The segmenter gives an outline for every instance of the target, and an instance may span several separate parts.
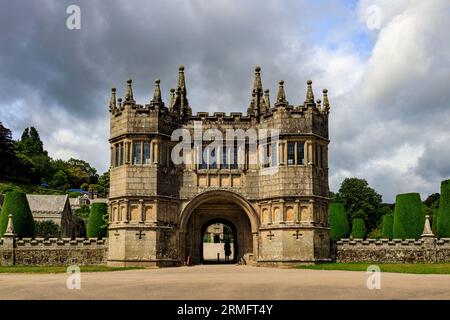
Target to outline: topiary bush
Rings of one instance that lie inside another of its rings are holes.
[[[7,229],[8,219],[9,214],[12,214],[13,218],[13,223],[14,231],[18,238],[30,237],[34,238],[35,226],[34,220],[25,194],[26,193],[14,191],[6,193],[3,204],[0,217],[0,237],[2,237]]]
[[[35,236],[37,237],[41,237],[46,239],[51,238],[60,238],[61,236],[61,228],[54,222],[50,220],[45,220],[47,221],[36,221],[35,224]]]
[[[93,203],[91,206],[87,226],[87,237],[93,237],[102,238],[106,236],[107,230],[107,226],[108,221],[104,219],[107,217],[107,205],[104,203]]]
[[[352,233],[351,231],[352,238],[357,239],[362,239],[366,238],[367,230],[364,221],[365,220],[361,218],[357,218],[353,220],[352,225]]]
[[[393,234],[393,238],[404,239],[418,239],[423,232],[425,219],[422,203],[420,198],[420,194],[416,193],[410,193],[406,194],[401,194],[397,195],[394,213]]]
[[[330,231],[329,235],[331,240],[337,240],[348,237],[350,229],[344,205],[341,203],[331,203],[329,207],[329,221]]]
[[[383,238],[392,239],[393,239],[393,229],[394,215],[392,214],[387,214],[383,216],[381,234]]]
[[[436,233],[437,237],[442,238],[446,238],[450,237],[450,180],[446,180],[441,182],[441,196],[439,202],[439,208],[437,212],[437,218]]]

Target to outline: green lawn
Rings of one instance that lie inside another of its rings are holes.
[[[68,267],[60,266],[47,266],[43,267],[39,266],[0,266],[0,273],[66,273]],[[80,266],[81,272],[96,272],[117,271],[137,269],[143,269],[139,267],[113,267],[103,266],[97,265],[99,266]]]
[[[355,271],[367,271],[368,266],[372,265],[376,265],[380,267],[381,272],[405,273],[416,274],[450,274],[450,263],[430,264],[421,263],[413,264],[409,263],[405,264],[387,264],[365,263],[321,263],[323,264],[311,265],[300,265],[295,267],[301,269],[324,270],[332,270]]]

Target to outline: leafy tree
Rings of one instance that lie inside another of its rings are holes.
[[[392,239],[393,237],[393,229],[394,215],[392,214],[387,214],[383,216],[381,234],[383,238]]]
[[[423,232],[425,217],[419,193],[409,193],[407,194],[401,194],[397,195],[394,213],[393,232],[393,237],[401,239],[411,238],[418,239]]]
[[[99,177],[97,185],[97,189],[98,193],[105,195],[109,193],[109,188],[110,178],[109,171],[108,171],[104,173]]]
[[[87,228],[87,237],[95,237],[102,238],[106,236],[107,228],[104,226],[107,225],[107,218],[105,221],[105,216],[107,216],[107,205],[103,203],[92,203],[88,219]]]
[[[68,183],[69,179],[69,178],[66,172],[62,170],[59,170],[59,171],[55,173],[52,179],[49,183],[50,186],[53,187],[57,187],[62,186]]]
[[[0,177],[5,178],[10,176],[11,165],[14,163],[13,143],[11,130],[5,128],[0,121]]]
[[[339,240],[339,239],[347,237],[350,231],[349,225],[346,214],[344,205],[341,203],[331,203],[329,207],[329,215],[330,235],[330,239],[335,240]]]
[[[446,238],[450,237],[450,180],[446,180],[441,182],[441,194],[437,216],[437,227],[436,225],[437,236],[440,238]]]
[[[3,204],[0,219],[0,238],[4,234],[7,228],[9,214],[12,214],[13,220],[14,231],[19,238],[28,237],[34,237],[35,226],[34,221],[25,193],[13,191],[6,193]]]
[[[352,233],[351,231],[352,238],[357,239],[363,239],[366,237],[367,231],[364,221],[365,220],[361,218],[357,218],[353,220],[352,227]]]
[[[380,210],[382,202],[382,196],[369,186],[366,180],[355,178],[346,178],[342,183],[337,198],[341,200],[343,203],[349,219],[351,221],[356,218],[363,218],[369,230],[374,229],[379,223],[381,215]]]
[[[54,222],[50,220],[45,220],[47,221],[36,221],[35,224],[35,236],[38,237],[42,237],[46,239],[51,238],[59,238],[61,235],[61,228]]]

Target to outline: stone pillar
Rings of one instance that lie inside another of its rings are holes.
[[[426,215],[425,223],[423,232],[420,238],[422,240],[423,244],[424,255],[424,261],[422,262],[431,263],[436,262],[436,239],[434,235],[430,226],[429,217],[429,215]]]
[[[6,266],[10,266],[15,265],[15,237],[13,225],[12,215],[10,214],[8,217],[8,223],[6,231],[3,236],[3,250],[2,257],[0,257],[0,259],[1,265]]]

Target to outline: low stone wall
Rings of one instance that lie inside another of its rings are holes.
[[[0,265],[30,265],[49,266],[88,265],[97,265],[106,264],[108,247],[106,239],[100,239],[92,238],[88,239],[78,238],[74,240],[67,238],[59,239],[53,238],[46,240],[41,238],[33,239],[29,238],[19,239],[2,239],[0,241]]]
[[[430,263],[435,263],[450,262],[450,238],[437,239],[428,237],[417,240],[411,239],[402,240],[398,239],[388,240],[390,239],[369,239],[365,240],[359,239],[342,239],[336,242],[332,247],[336,251],[332,254],[336,262],[347,263],[353,263],[357,262],[366,263],[419,263],[423,262]]]

